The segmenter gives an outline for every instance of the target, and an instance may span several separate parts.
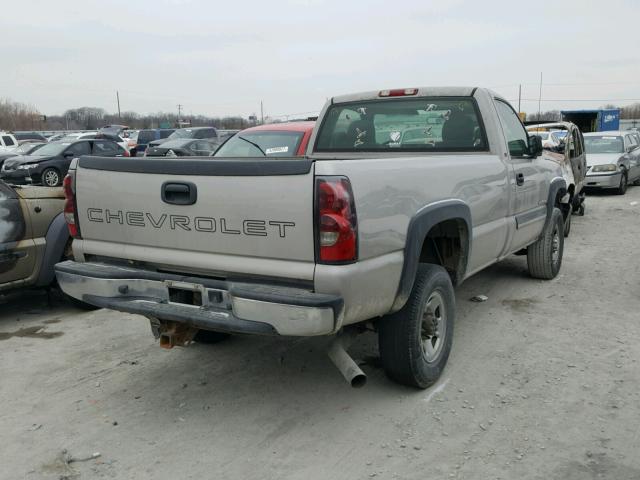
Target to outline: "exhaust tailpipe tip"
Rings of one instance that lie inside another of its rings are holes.
[[[365,386],[367,381],[367,376],[360,368],[346,350],[345,343],[345,335],[339,335],[331,344],[328,351],[328,356],[341,373],[347,382],[354,388],[361,388]],[[352,339],[352,337],[346,337],[348,340]]]

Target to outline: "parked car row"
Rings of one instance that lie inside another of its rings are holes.
[[[108,157],[114,157],[118,156],[125,157],[129,156],[128,151],[114,141],[103,139],[76,139],[70,142],[62,141],[45,144],[29,154],[10,157],[5,160],[0,171],[0,179],[9,183],[22,185],[27,184],[40,184],[50,187],[62,185],[62,180],[67,173],[72,159],[85,155],[94,155]]]

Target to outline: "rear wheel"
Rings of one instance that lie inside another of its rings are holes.
[[[562,261],[564,241],[564,230],[563,217],[559,208],[554,208],[550,220],[546,226],[542,236],[534,243],[527,248],[527,260],[529,272],[532,277],[542,279],[551,279],[555,278],[560,269]]]
[[[50,167],[45,169],[42,173],[41,178],[42,183],[48,187],[52,187],[59,186],[62,181],[60,172],[56,168]]]
[[[440,376],[447,362],[451,350],[455,315],[455,299],[451,279],[445,269],[438,265],[420,263],[412,291],[406,305],[398,312],[381,319],[379,325],[379,347],[382,365],[388,377],[399,383],[423,389],[435,383]]]

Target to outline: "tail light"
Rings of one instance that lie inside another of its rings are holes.
[[[80,236],[79,225],[77,219],[76,201],[73,183],[74,179],[74,174],[68,172],[63,181],[63,189],[65,197],[64,209],[63,210],[65,219],[67,223],[70,236],[74,238],[79,238]]]
[[[412,96],[418,93],[418,88],[407,88],[405,89],[401,89],[383,90],[379,92],[379,97],[389,97],[408,96]]]
[[[317,259],[318,263],[349,263],[357,260],[357,220],[354,200],[350,182],[347,177],[333,176],[331,177],[318,177],[316,183]]]
[[[123,156],[125,157],[129,157],[131,156],[129,150],[125,149],[124,148],[124,152]]]

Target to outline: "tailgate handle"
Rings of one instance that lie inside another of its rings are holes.
[[[197,186],[191,182],[166,182],[162,184],[161,191],[161,197],[164,203],[179,205],[192,205],[196,203],[197,197]]]

